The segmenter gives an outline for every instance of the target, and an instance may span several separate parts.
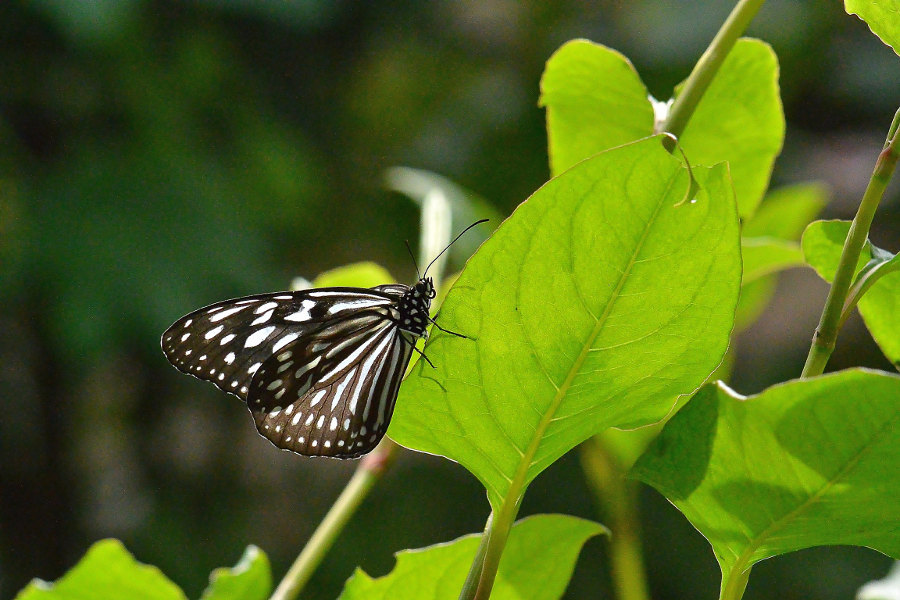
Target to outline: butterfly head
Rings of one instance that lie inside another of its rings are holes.
[[[403,295],[398,305],[400,316],[399,321],[401,330],[405,331],[417,337],[425,336],[431,303],[436,294],[432,277],[423,277]]]

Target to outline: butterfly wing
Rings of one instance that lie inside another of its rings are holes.
[[[368,290],[356,288],[326,288],[320,289],[257,295],[219,302],[193,312],[176,321],[162,336],[161,345],[168,360],[181,371],[213,383],[222,390],[246,400],[254,374],[269,359],[280,354],[285,347],[353,314],[363,314],[378,311],[387,316],[397,291]]]
[[[314,334],[298,339],[264,362],[253,378],[247,400],[260,433],[278,447],[306,455],[354,458],[370,451],[383,437],[391,418],[400,382],[412,354],[413,340],[404,337],[395,320],[380,316],[377,311],[366,311],[332,323]]]

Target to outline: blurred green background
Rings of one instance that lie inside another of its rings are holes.
[[[196,598],[213,568],[235,563],[249,542],[268,551],[279,578],[350,475],[356,463],[311,460],[279,452],[259,436],[240,402],[171,369],[159,351],[158,336],[172,321],[195,308],[224,298],[286,288],[291,279],[362,259],[383,263],[403,282],[415,277],[402,240],[417,240],[418,213],[411,202],[382,188],[383,169],[397,164],[432,170],[478,192],[505,215],[548,178],[543,112],[537,108],[538,82],[546,58],[565,41],[580,36],[614,47],[631,58],[654,95],[663,99],[688,72],[733,5],[726,1],[412,2],[197,0],[189,2],[35,0],[0,4],[0,519],[0,597],[9,598],[31,578],[57,579],[97,539],[115,535],[141,560],[156,565]],[[773,179],[776,185],[814,179],[828,181],[835,194],[825,216],[849,218],[863,190],[900,96],[900,59],[836,2],[771,0],[748,32],[770,42],[780,57],[788,133]],[[311,583],[305,599],[335,598],[356,565],[377,576],[391,569],[394,551],[444,541],[482,529],[489,508],[474,477],[450,461],[406,452],[372,494]],[[826,291],[810,270],[785,275],[774,304],[758,324],[740,337],[733,386],[747,394],[798,373]],[[719,570],[706,543],[663,498],[646,489],[642,499],[649,579],[655,598],[714,597]],[[890,561],[868,549],[832,548],[801,552],[757,566],[746,598],[850,598],[858,585],[885,572]],[[594,517],[591,499],[572,454],[536,480],[520,514],[555,511]],[[604,542],[588,543],[566,597],[609,597]],[[831,368],[860,364],[889,369],[856,318],[842,336]],[[899,251],[900,211],[893,191],[880,213],[872,236],[877,244]]]

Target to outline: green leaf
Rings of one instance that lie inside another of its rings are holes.
[[[742,281],[746,284],[772,273],[794,266],[804,265],[804,257],[799,244],[773,238],[744,238],[741,242],[743,262],[743,277]]]
[[[701,192],[692,200],[685,199],[689,177],[682,163],[663,149],[660,136],[611,150],[579,164],[544,185],[505,221],[469,262],[442,305],[441,326],[467,335],[468,340],[435,332],[425,350],[436,369],[419,362],[405,382],[389,434],[405,446],[454,459],[475,474],[485,486],[495,511],[506,501],[516,502],[529,482],[564,453],[589,436],[613,426],[631,428],[659,421],[669,412],[678,396],[695,390],[717,366],[727,347],[740,281],[738,225],[726,165],[693,169]]]
[[[692,164],[709,165],[729,161],[740,213],[745,218],[753,214],[767,187],[773,163],[780,151],[784,136],[785,124],[779,93],[777,59],[770,46],[758,40],[742,39],[737,42],[698,106],[681,138],[682,145]],[[653,134],[654,116],[646,89],[630,62],[622,55],[606,47],[583,40],[575,40],[562,46],[548,61],[541,83],[541,105],[546,106],[551,171],[555,176],[578,162],[599,152]]]
[[[210,577],[210,584],[202,594],[201,600],[264,600],[269,597],[272,590],[272,583],[270,565],[266,554],[253,545],[247,547],[239,562],[232,568],[220,568],[213,571]]]
[[[837,269],[845,240],[848,234],[850,226],[850,221],[834,220],[819,220],[809,224],[802,236],[801,245],[805,261],[825,280],[831,283]],[[871,257],[871,246],[867,240],[854,271],[858,272],[866,264]]]
[[[776,55],[768,44],[755,39],[740,39],[729,54],[693,114],[681,138],[681,145],[692,164],[714,164],[727,159],[729,163],[740,216],[746,218],[753,215],[767,188],[774,161],[780,152],[784,138],[785,124],[778,83],[779,68]]]
[[[896,0],[844,0],[845,9],[848,14],[854,14],[867,23],[871,31],[884,43],[893,49],[895,53],[900,54],[900,21],[897,16],[900,12],[900,1]]]
[[[884,354],[896,367],[900,368],[900,258],[876,247],[867,241],[856,267],[857,278],[850,292],[845,312],[856,305],[870,333]],[[806,261],[828,282],[832,281],[838,265],[844,242],[849,231],[850,221],[817,221],[810,224],[802,238],[802,247]]]
[[[313,287],[362,287],[366,288],[395,282],[392,275],[383,267],[373,262],[365,261],[339,267],[320,273],[312,283]]]
[[[647,90],[633,66],[626,57],[607,47],[584,40],[575,40],[566,43],[554,53],[548,61],[541,80],[541,94],[539,105],[547,108],[547,124],[551,173],[558,175],[578,162],[599,152],[651,135],[653,131],[654,116]]]
[[[668,424],[635,466],[631,474],[662,492],[711,543],[726,582],[740,578],[754,563],[776,555],[813,546],[843,544],[867,546],[900,559],[900,504],[900,479],[896,475],[896,466],[900,461],[900,377],[859,369],[777,385],[749,398],[739,396],[722,384],[705,386]]]
[[[785,240],[798,240],[806,226],[815,218],[828,202],[830,192],[827,185],[817,182],[808,182],[781,187],[768,193],[756,212],[743,226],[742,235],[747,238],[758,237],[770,237]]]
[[[742,227],[742,247],[744,266],[741,295],[735,315],[735,332],[748,328],[759,317],[774,295],[776,281],[773,272],[803,264],[802,254],[799,248],[793,241],[799,238],[804,228],[821,210],[828,201],[828,188],[823,184],[812,182],[788,186],[769,192],[757,211]]]
[[[606,531],[600,524],[564,515],[536,515],[519,521],[513,526],[506,549],[502,557],[491,596],[492,600],[552,600],[562,597],[582,546],[588,539]],[[398,553],[396,565],[391,573],[375,580],[358,568],[345,586],[340,600],[443,600],[455,600],[466,578],[469,567],[480,541],[481,535],[469,535],[448,543]]]
[[[776,287],[776,276],[766,276],[743,284],[735,315],[735,332],[743,331],[757,320],[773,297]]]
[[[80,600],[84,598],[102,598],[106,600],[131,600],[138,598],[145,600],[186,600],[182,590],[162,574],[157,568],[137,562],[118,540],[108,539],[94,543],[76,566],[55,583],[34,580],[16,596],[16,600]]]

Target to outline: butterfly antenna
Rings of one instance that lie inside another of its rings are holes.
[[[423,275],[427,274],[428,269],[433,265],[435,261],[455,243],[461,236],[474,227],[482,223],[488,222],[490,219],[482,219],[473,223],[467,227],[454,238],[427,266]]]
[[[417,280],[421,279],[417,265],[415,257],[412,251],[409,243],[408,240],[405,240],[405,244],[407,248],[409,254],[411,258],[415,268],[417,276]]]

